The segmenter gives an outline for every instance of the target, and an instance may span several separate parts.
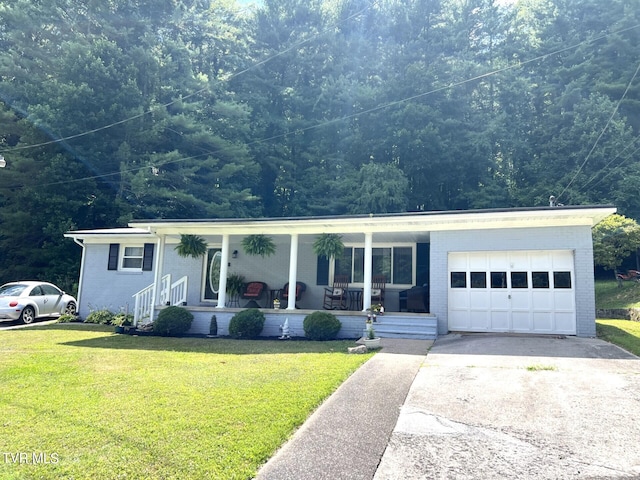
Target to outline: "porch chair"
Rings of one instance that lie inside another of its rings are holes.
[[[335,275],[333,285],[331,288],[325,288],[323,304],[323,308],[331,310],[336,309],[346,310],[348,307],[348,290],[349,284],[347,275]]]
[[[244,300],[249,300],[249,301],[244,308],[262,308],[258,302],[261,298],[268,287],[266,283],[257,281],[253,281],[244,284],[241,294],[241,298]]]
[[[295,302],[301,301],[300,300],[303,294],[306,290],[306,284],[302,282],[296,282],[296,293]],[[280,298],[288,303],[289,299],[289,284],[288,281],[280,291]],[[298,308],[296,303],[295,308]]]
[[[372,305],[376,304],[380,304],[384,306],[384,302],[386,281],[386,275],[374,275],[372,278],[371,301]]]

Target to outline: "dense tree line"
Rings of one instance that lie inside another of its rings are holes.
[[[47,0],[0,0],[0,152],[8,162],[0,174],[0,280],[42,277],[68,286],[77,277],[78,248],[61,236],[68,229],[120,226],[133,218],[199,218],[310,215],[546,205],[552,193],[564,204],[614,204],[627,216],[640,220],[638,130],[640,126],[640,40],[640,0],[519,0],[512,3],[477,0],[266,0],[257,8],[227,0]]]

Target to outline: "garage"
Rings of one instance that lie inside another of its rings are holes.
[[[575,274],[574,250],[532,250],[525,251],[452,252],[448,253],[448,322],[450,331],[489,332],[502,332],[576,335]]]

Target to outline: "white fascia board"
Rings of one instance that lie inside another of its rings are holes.
[[[238,220],[167,221],[149,222],[139,221],[131,222],[130,226],[158,234],[171,235],[189,234],[208,235],[242,235],[259,234],[276,235],[338,233],[421,232],[455,230],[473,230],[510,228],[572,226],[593,226],[606,217],[616,212],[615,207],[567,208],[558,207],[543,209],[519,210],[440,212],[422,212],[414,214],[327,217]]]

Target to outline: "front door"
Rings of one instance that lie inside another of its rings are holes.
[[[210,248],[207,252],[203,275],[202,300],[206,302],[214,302],[218,300],[221,260],[222,257],[220,248]]]

